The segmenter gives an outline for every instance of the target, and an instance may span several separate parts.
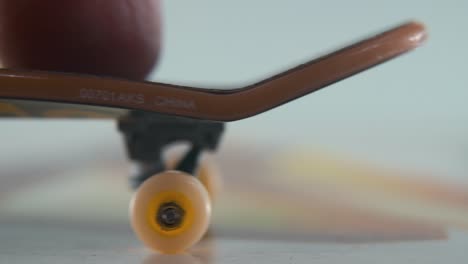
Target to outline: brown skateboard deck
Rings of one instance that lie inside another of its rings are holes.
[[[4,69],[0,69],[0,117],[55,117],[116,118],[132,110],[136,110],[199,119],[219,121],[233,121],[253,116],[320,89],[398,56],[419,46],[424,42],[426,35],[424,27],[418,23],[411,22],[404,24],[382,33],[301,65],[257,83],[233,90],[209,89],[181,86],[152,82],[142,82],[118,79],[61,73]]]

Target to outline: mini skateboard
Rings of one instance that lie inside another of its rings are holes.
[[[232,90],[204,89],[160,83],[134,81],[63,73],[4,69],[0,69],[0,117],[53,118],[109,118],[117,120],[119,129],[124,137],[129,157],[137,164],[138,170],[132,178],[132,184],[136,191],[130,205],[130,216],[133,230],[143,243],[154,250],[166,253],[175,253],[191,247],[205,234],[210,221],[212,200],[216,197],[216,175],[207,163],[199,160],[203,152],[217,150],[226,122],[251,117],[310,93],[396,57],[421,45],[426,39],[425,27],[419,23],[411,22],[399,26],[264,80],[245,87]],[[178,141],[190,142],[190,149],[177,161],[168,161],[163,158],[163,150],[171,144]]]

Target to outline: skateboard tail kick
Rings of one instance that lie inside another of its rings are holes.
[[[131,223],[136,235],[150,248],[165,253],[175,253],[185,250],[200,240],[207,230],[211,213],[211,204],[216,198],[216,194],[219,189],[219,176],[215,168],[202,158],[203,151],[216,151],[223,133],[225,122],[251,117],[315,91],[389,60],[420,46],[427,39],[423,24],[410,22],[298,66],[259,82],[234,90],[206,89],[152,82],[143,82],[74,74],[6,69],[0,69],[0,117],[77,118],[113,118],[118,120],[118,127],[124,137],[129,158],[137,164],[138,170],[132,178],[132,184],[137,190],[130,204]],[[190,149],[181,157],[170,159],[163,157],[164,149],[178,141],[190,142]]]

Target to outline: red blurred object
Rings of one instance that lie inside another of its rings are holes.
[[[120,77],[134,79],[143,79],[151,70],[157,61],[160,44],[160,7],[159,0],[107,0],[95,1],[29,0],[14,1],[8,0],[0,0],[0,56],[3,67],[85,73]]]

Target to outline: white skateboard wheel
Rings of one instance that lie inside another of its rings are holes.
[[[164,253],[177,253],[185,250],[193,245],[200,240],[207,230],[209,225],[211,214],[211,207],[209,195],[199,180],[188,174],[176,171],[167,171],[151,177],[142,184],[135,194],[130,205],[130,215],[132,228],[137,236],[145,245],[154,250]]]

